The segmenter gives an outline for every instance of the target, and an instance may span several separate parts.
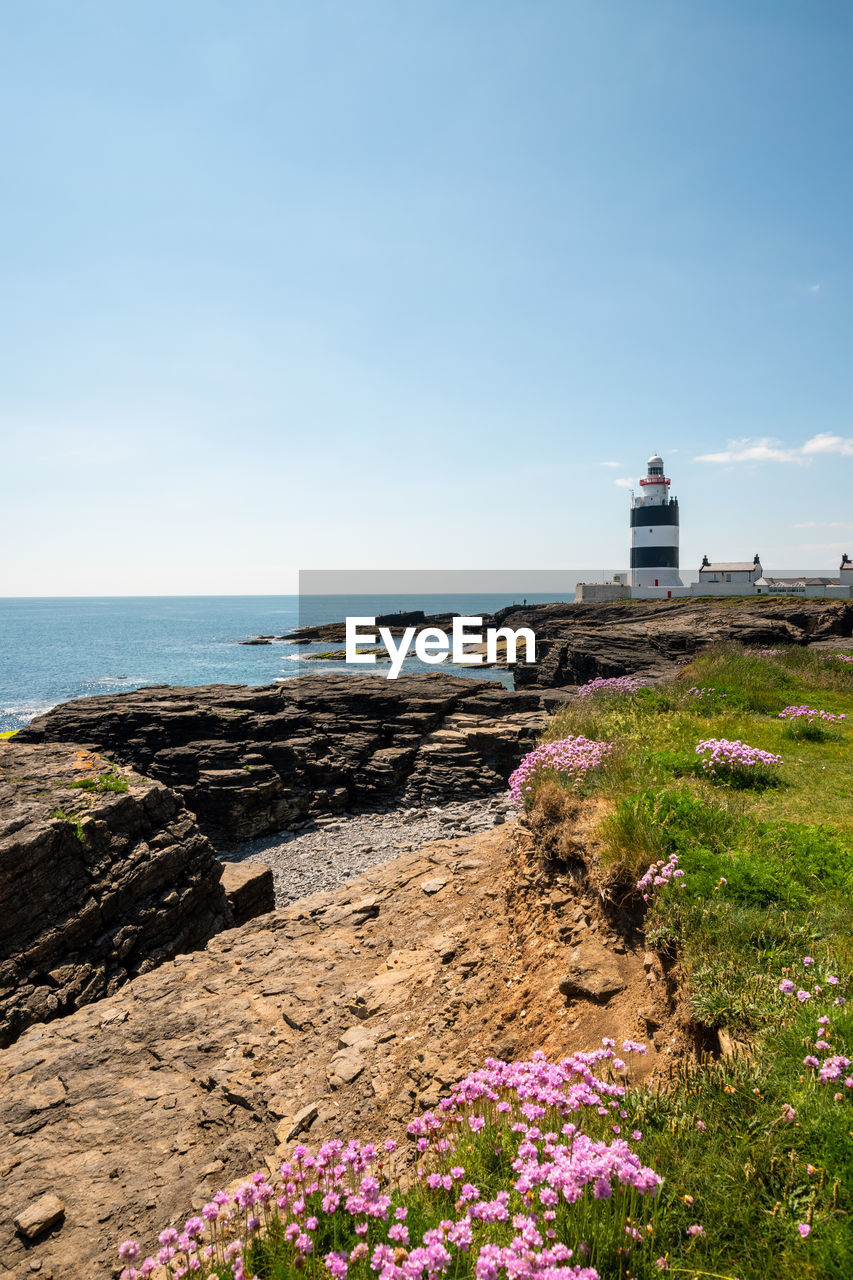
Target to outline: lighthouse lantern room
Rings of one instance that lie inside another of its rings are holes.
[[[631,515],[631,587],[679,587],[683,585],[679,573],[679,511],[677,499],[669,497],[670,479],[665,476],[663,459],[654,453],[648,462],[647,475],[639,480],[640,494],[632,496]]]

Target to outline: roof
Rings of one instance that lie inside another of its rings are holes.
[[[754,561],[748,562],[714,563],[700,566],[699,573],[718,572],[748,571],[752,572],[756,567]]]

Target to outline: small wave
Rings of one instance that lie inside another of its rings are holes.
[[[55,701],[50,703],[22,704],[0,707],[0,732],[6,732],[19,730],[25,727],[35,718],[51,710],[56,705]]]

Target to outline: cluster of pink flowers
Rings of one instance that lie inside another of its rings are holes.
[[[526,1212],[512,1214],[507,1191],[488,1201],[471,1183],[462,1186],[456,1206],[472,1233],[479,1224],[511,1222],[516,1234],[510,1245],[482,1245],[475,1268],[476,1280],[497,1280],[499,1268],[520,1279],[554,1274],[553,1268],[572,1259],[573,1250],[557,1240],[557,1208],[574,1205],[590,1192],[594,1202],[603,1202],[617,1238],[642,1239],[642,1233],[626,1221],[629,1200],[618,1193],[656,1194],[663,1180],[653,1169],[646,1167],[621,1134],[621,1123],[608,1124],[615,1137],[608,1142],[584,1132],[584,1116],[599,1124],[628,1118],[624,1105],[627,1085],[595,1075],[603,1064],[620,1076],[629,1070],[625,1061],[615,1055],[615,1042],[607,1037],[600,1048],[550,1064],[539,1051],[527,1062],[506,1063],[490,1059],[458,1084],[440,1106],[440,1115],[428,1113],[408,1125],[421,1159],[419,1174],[429,1188],[450,1187],[453,1175],[465,1176],[461,1163],[470,1137],[489,1126],[488,1137],[514,1152],[512,1190],[519,1196]],[[561,1266],[560,1277],[597,1277],[593,1268]],[[646,1045],[625,1040],[623,1054],[646,1053]],[[588,1252],[588,1245],[581,1240],[576,1247],[581,1256]],[[641,1132],[633,1130],[632,1140],[641,1141]],[[628,1252],[631,1243],[619,1245]]]
[[[853,655],[842,653],[833,653],[829,654],[824,654],[820,655],[822,660],[827,661],[837,660],[846,663],[853,663]]]
[[[682,882],[680,887],[684,888],[683,879],[685,872],[679,868],[679,857],[678,853],[672,853],[668,859],[653,863],[643,877],[637,881],[636,887],[641,891],[644,901],[649,902],[655,895],[654,891],[660,889],[673,882],[678,881]]]
[[[629,694],[648,686],[650,682],[645,678],[626,675],[624,676],[607,678],[599,677],[579,687],[576,696],[580,700],[602,693],[613,694]]]
[[[492,1059],[457,1085],[437,1109],[413,1120],[407,1130],[417,1147],[419,1184],[439,1199],[446,1215],[417,1241],[410,1238],[407,1206],[395,1202],[385,1163],[396,1145],[387,1141],[381,1154],[372,1144],[326,1142],[315,1157],[301,1144],[281,1167],[281,1183],[273,1187],[264,1173],[256,1173],[231,1196],[221,1191],[179,1232],[171,1227],[160,1233],[160,1252],[137,1265],[141,1246],[131,1239],[121,1245],[122,1280],[138,1280],[162,1265],[173,1280],[216,1271],[232,1280],[247,1280],[245,1255],[253,1242],[276,1222],[276,1238],[284,1243],[288,1265],[302,1271],[315,1253],[315,1241],[335,1239],[335,1248],[322,1255],[323,1267],[334,1280],[344,1280],[352,1268],[383,1280],[434,1280],[457,1271],[461,1253],[472,1258],[475,1280],[497,1280],[501,1271],[517,1280],[600,1280],[594,1267],[571,1261],[576,1251],[557,1237],[557,1212],[588,1197],[624,1253],[644,1235],[627,1216],[637,1196],[655,1196],[663,1180],[619,1136],[620,1124],[609,1124],[617,1136],[608,1142],[585,1131],[584,1122],[604,1130],[611,1121],[625,1118],[626,1084],[596,1076],[596,1070],[624,1075],[628,1065],[616,1056],[612,1039],[597,1049],[550,1064],[539,1051],[529,1061],[508,1063]],[[473,1143],[484,1140],[512,1153],[510,1185],[490,1198],[467,1179],[464,1163]],[[623,1053],[645,1053],[645,1045],[626,1040]],[[590,1244],[579,1238],[575,1247],[581,1260],[590,1254]],[[590,1209],[583,1214],[584,1230],[591,1229]]]
[[[541,745],[526,755],[509,779],[509,789],[512,800],[518,807],[523,804],[526,794],[532,790],[535,774],[542,772],[553,771],[570,779],[576,788],[588,772],[603,763],[613,750],[613,744],[588,739],[582,735],[569,735],[566,739]]]
[[[817,719],[829,723],[833,723],[845,720],[847,716],[843,713],[833,714],[821,709],[804,706],[788,706],[781,711],[778,718],[793,721],[806,719],[808,723],[814,723]]]
[[[727,694],[713,687],[695,686],[687,690],[685,694],[681,697],[681,702],[698,701],[712,701],[723,700],[727,698]]]
[[[702,741],[695,748],[696,753],[703,757],[701,763],[704,770],[712,776],[745,775],[757,769],[782,764],[782,757],[744,743],[739,740],[729,740],[720,738]]]
[[[756,656],[763,658],[773,658],[779,656],[783,651],[779,648],[767,647],[769,648],[748,648],[744,651],[747,655]]]
[[[813,1070],[818,1084],[833,1084],[843,1080],[844,1088],[853,1091],[853,1074],[847,1075],[852,1061],[845,1055],[831,1052],[833,1032],[829,1015],[823,1014],[817,1018],[817,1026],[813,1046],[817,1053],[810,1053],[803,1060],[803,1065]],[[790,978],[783,978],[777,987],[783,996],[793,996],[797,1003],[804,1006],[814,998],[825,994],[824,986],[820,983],[814,984],[811,989],[800,987]],[[838,976],[830,974],[824,980],[831,993],[840,986]],[[843,996],[835,995],[832,999],[832,1006],[844,1008],[846,1001]],[[812,956],[805,956],[803,960],[803,966],[808,972],[816,964]],[[836,1100],[840,1101],[843,1095],[836,1093]]]

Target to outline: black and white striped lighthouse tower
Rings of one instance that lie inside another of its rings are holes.
[[[646,477],[640,479],[640,495],[632,496],[631,517],[631,586],[636,587],[671,587],[683,585],[679,575],[679,511],[677,499],[669,497],[670,479],[665,476],[662,458],[655,453],[648,461],[648,471]]]

